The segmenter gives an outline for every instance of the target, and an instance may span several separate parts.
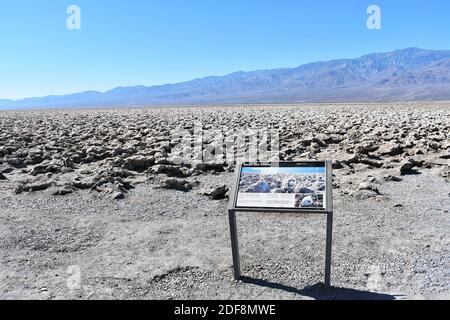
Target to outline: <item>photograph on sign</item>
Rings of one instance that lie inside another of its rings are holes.
[[[236,207],[247,208],[280,208],[318,210],[324,210],[326,207],[326,169],[324,163],[300,163],[287,166],[263,166],[243,165],[240,173]]]

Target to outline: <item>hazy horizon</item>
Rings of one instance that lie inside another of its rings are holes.
[[[62,96],[76,94],[81,93],[94,92],[105,93],[119,88],[138,87],[142,86],[147,87],[156,87],[160,86],[178,84],[200,79],[204,79],[212,77],[222,77],[227,76],[238,73],[245,73],[263,71],[267,71],[280,69],[288,69],[295,68],[310,64],[328,62],[337,60],[350,59],[348,60],[355,59],[362,57],[366,55],[384,53],[382,52],[369,52],[357,57],[336,57],[330,60],[312,61],[297,65],[291,66],[284,66],[271,69],[266,68],[262,69],[252,70],[238,70],[225,74],[218,75],[220,74],[207,75],[190,79],[188,79],[178,82],[170,82],[147,85],[145,84],[136,84],[128,85],[126,84],[104,90],[87,89],[83,91],[63,93],[59,94],[52,94],[41,96],[33,96],[15,99],[5,98],[0,97],[0,100],[8,100],[17,101],[25,99],[42,98],[54,96]],[[411,48],[399,48],[391,52],[404,50],[409,49],[419,49],[424,50],[439,51],[435,49],[427,48],[409,47]],[[450,49],[446,49],[443,51],[450,51]]]

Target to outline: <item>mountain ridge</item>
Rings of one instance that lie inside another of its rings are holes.
[[[450,50],[429,50],[417,48],[408,48],[384,53],[371,53],[355,59],[338,59],[308,63],[292,68],[263,69],[254,71],[239,71],[223,76],[209,76],[178,83],[157,85],[148,87],[142,85],[126,87],[119,87],[104,92],[88,91],[64,95],[55,95],[17,100],[0,99],[0,108],[5,109],[66,107],[71,108],[86,107],[194,104],[262,103],[335,102],[385,102],[429,100],[450,100]]]

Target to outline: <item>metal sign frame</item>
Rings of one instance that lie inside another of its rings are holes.
[[[282,162],[270,162],[238,163],[236,167],[236,173],[230,199],[230,204],[228,210],[231,242],[234,276],[235,280],[241,280],[240,261],[236,214],[238,212],[286,213],[320,215],[327,214],[326,241],[325,266],[325,278],[324,287],[326,291],[330,288],[331,276],[332,252],[332,235],[333,213],[332,165],[331,161],[301,161],[289,162],[286,161]],[[322,209],[284,208],[256,208],[238,207],[236,206],[242,169],[243,166],[268,167],[278,167],[282,166],[299,167],[307,165],[310,166],[313,164],[319,164],[325,168],[326,176],[326,207]]]

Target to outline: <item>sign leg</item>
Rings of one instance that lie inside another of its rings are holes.
[[[327,292],[330,288],[331,284],[331,279],[332,249],[332,231],[333,217],[333,213],[331,212],[327,214],[327,221],[326,242],[326,249],[325,270],[325,289]]]
[[[235,280],[239,280],[241,278],[240,263],[239,251],[238,236],[237,231],[236,216],[236,212],[233,210],[229,210],[229,216],[230,234],[231,238],[232,254],[233,261],[234,275]]]

